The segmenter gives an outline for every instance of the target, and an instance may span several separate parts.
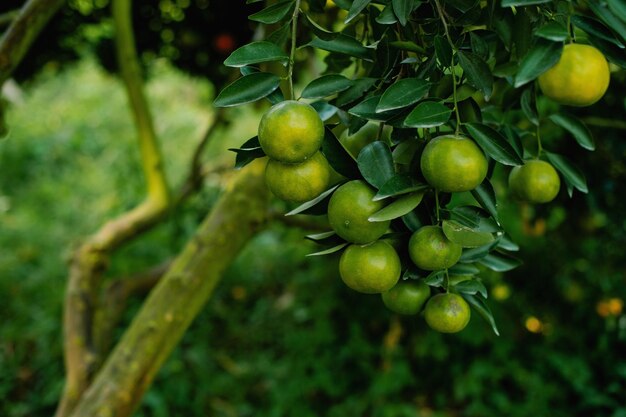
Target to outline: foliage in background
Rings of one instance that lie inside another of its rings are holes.
[[[502,220],[521,245],[525,264],[514,272],[486,277],[502,336],[497,339],[483,322],[475,319],[464,333],[451,337],[429,332],[422,320],[398,318],[381,307],[378,296],[363,296],[346,289],[337,275],[336,259],[305,258],[313,248],[302,240],[303,231],[276,226],[253,241],[228,273],[215,295],[163,369],[136,416],[346,416],[551,416],[585,415],[619,417],[626,415],[622,398],[626,388],[626,362],[621,353],[626,347],[625,315],[614,314],[598,301],[625,300],[623,247],[626,243],[625,201],[619,197],[626,192],[626,147],[621,130],[596,129],[598,151],[578,157],[589,176],[590,195],[563,196],[549,209],[520,208],[503,197]],[[132,203],[133,189],[142,187],[128,171],[135,157],[132,128],[119,83],[88,62],[66,72],[43,74],[10,114],[12,136],[0,143],[0,195],[0,292],[4,300],[0,315],[0,415],[11,417],[47,417],[53,412],[62,384],[60,305],[66,272],[62,251],[106,217]],[[194,142],[207,122],[211,88],[165,67],[154,69],[148,92],[162,117],[157,123],[177,176]],[[112,275],[127,274],[159,262],[176,251],[215,198],[213,181],[174,218],[114,259]],[[217,151],[237,144],[240,138],[254,133],[260,115],[250,109],[237,114],[237,122],[209,150],[211,158],[234,157]],[[547,141],[560,150],[573,150],[557,130]],[[506,173],[496,172],[494,184],[501,193]],[[626,105],[622,98],[612,101],[621,112]],[[186,100],[171,101],[174,93]],[[103,96],[110,105],[101,106]]]

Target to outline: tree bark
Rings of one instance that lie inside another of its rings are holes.
[[[240,172],[191,240],[187,244],[168,271],[149,295],[141,309],[72,413],[72,417],[129,417],[140,402],[162,364],[179,342],[187,328],[208,299],[223,273],[247,242],[266,224],[268,209],[268,196],[263,177],[264,161],[256,161]]]

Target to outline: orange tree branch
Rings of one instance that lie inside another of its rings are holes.
[[[178,343],[186,330],[208,299],[224,272],[247,242],[267,224],[268,194],[264,184],[264,164],[259,160],[245,168],[237,174],[210,214],[201,225],[196,234],[186,245],[165,275],[151,292],[138,313],[74,410],[71,417],[104,416],[128,417],[132,414],[163,363]]]
[[[9,16],[12,22],[0,40],[0,85],[2,85],[11,75],[26,54],[33,42],[52,17],[64,3],[64,0],[28,0],[20,10],[16,16]]]

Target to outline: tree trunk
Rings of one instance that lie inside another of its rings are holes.
[[[265,224],[268,211],[268,193],[263,182],[264,161],[256,161],[240,172],[194,236],[187,244],[168,271],[150,294],[139,312],[72,413],[72,417],[121,417],[130,416],[140,402],[162,364],[178,343],[186,330],[208,299],[223,273],[244,246]]]

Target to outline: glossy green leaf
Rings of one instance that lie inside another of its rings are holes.
[[[249,19],[255,21],[266,24],[272,24],[281,21],[284,17],[288,15],[293,8],[295,2],[292,0],[287,0],[272,5],[260,11],[249,16]]]
[[[521,99],[521,107],[525,115],[528,119],[533,125],[538,126],[539,124],[539,119],[537,111],[534,93],[532,88],[526,88],[522,94]]]
[[[626,3],[622,0],[607,0],[607,5],[608,3],[609,8],[614,14],[616,16],[619,18],[624,22],[626,22]]]
[[[421,202],[425,193],[423,192],[415,192],[401,197],[391,203],[368,218],[369,222],[378,222],[396,219],[401,217],[415,209]]]
[[[354,38],[345,34],[339,34],[334,40],[324,40],[318,37],[313,38],[306,46],[317,48],[328,51],[347,55],[362,59],[366,61],[373,61],[372,50],[367,48],[357,40]]]
[[[287,54],[283,51],[278,46],[273,43],[265,41],[258,41],[243,46],[234,51],[224,62],[224,65],[232,67],[240,67],[258,63],[276,61],[280,61],[284,63],[288,62],[289,58]]]
[[[612,32],[600,21],[591,17],[579,15],[573,15],[571,18],[573,24],[587,33],[595,37],[611,43],[623,49],[624,44],[614,36]]]
[[[562,52],[563,44],[550,41],[540,38],[520,62],[518,71],[515,77],[514,87],[517,88],[533,80],[556,64],[560,58]]]
[[[349,88],[339,94],[335,102],[337,106],[341,107],[351,103],[359,99],[375,84],[376,80],[375,78],[360,78],[353,81],[353,85]]]
[[[375,201],[381,200],[389,197],[396,196],[413,192],[426,190],[429,186],[415,180],[412,176],[404,174],[396,174],[381,186],[378,192],[373,199]]]
[[[323,27],[313,20],[309,15],[305,13],[305,22],[309,28],[310,28],[314,35],[324,40],[329,41],[335,39],[338,35],[338,33],[332,32]]]
[[[523,6],[527,6],[541,4],[550,2],[553,0],[502,0],[501,6],[504,7]]]
[[[310,82],[304,89],[302,93],[302,98],[310,99],[319,98],[323,98],[345,90],[352,86],[353,82],[344,76],[339,74],[327,74]]]
[[[333,254],[340,251],[345,248],[349,244],[345,242],[340,244],[324,250],[309,254],[305,255],[308,257],[317,256],[323,256]]]
[[[258,136],[255,136],[247,141],[238,148],[229,148],[228,150],[236,153],[235,168],[241,168],[254,160],[265,156],[265,154],[259,143]]]
[[[347,178],[354,179],[359,179],[361,176],[359,169],[355,160],[343,146],[331,130],[326,126],[322,146],[322,150],[332,168],[337,172]]]
[[[444,124],[449,120],[452,110],[443,104],[432,101],[426,101],[418,104],[409,114],[404,121],[404,125],[408,127],[423,128],[430,128],[440,126]]]
[[[470,34],[470,40],[472,52],[484,60],[488,58],[489,54],[489,47],[488,43],[484,40],[482,36],[473,31]]]
[[[442,287],[444,282],[445,275],[445,271],[444,270],[440,270],[438,271],[434,271],[424,278],[424,282],[428,285],[434,287]]]
[[[568,34],[567,30],[564,26],[559,23],[553,21],[546,24],[537,29],[534,33],[534,35],[551,41],[558,42],[565,42],[568,38]]]
[[[592,151],[595,150],[595,143],[591,132],[581,120],[572,115],[563,113],[554,114],[549,117],[551,121],[565,129],[572,134],[579,145],[585,149]]]
[[[333,236],[337,236],[335,231],[326,231],[328,232],[324,232],[308,235],[304,238],[317,242],[323,241]]]
[[[516,268],[522,264],[522,261],[510,255],[498,252],[493,252],[486,255],[486,256],[479,260],[479,263],[491,270],[498,272],[504,272],[509,271]]]
[[[353,0],[352,4],[349,10],[348,14],[344,23],[346,23],[346,24],[350,22],[361,13],[364,8],[372,1],[370,0]]]
[[[519,251],[520,248],[519,245],[512,241],[510,237],[508,235],[504,234],[499,238],[497,248],[500,249],[508,251]]]
[[[565,181],[583,193],[587,193],[588,189],[585,177],[582,171],[577,167],[568,159],[561,155],[545,151],[544,153],[551,164],[562,174]]]
[[[319,100],[310,104],[316,110],[322,121],[326,122],[328,120],[334,116],[339,110],[338,108],[334,106],[323,100]]]
[[[280,78],[273,74],[262,72],[258,72],[245,75],[224,88],[217,97],[214,102],[215,107],[231,107],[255,101],[267,96],[276,90],[279,86],[280,82]]]
[[[495,320],[491,311],[486,303],[485,299],[477,295],[463,293],[462,296],[479,314],[491,327],[493,332],[498,336],[500,335],[496,324]]]
[[[496,247],[498,242],[494,240],[494,242],[488,244],[480,247],[464,249],[462,253],[461,257],[459,261],[463,263],[473,263],[478,261],[484,258],[491,251]]]
[[[393,110],[381,112],[377,112],[376,110],[380,102],[382,96],[379,95],[375,96],[369,97],[359,103],[348,110],[349,113],[362,118],[375,121],[388,121],[399,113],[399,110]]]
[[[477,55],[468,52],[458,51],[457,54],[460,64],[470,84],[482,91],[487,99],[491,96],[493,85],[493,76],[489,67],[484,60]]]
[[[459,293],[466,294],[472,294],[470,295],[480,294],[484,298],[488,298],[487,290],[483,283],[478,279],[467,279],[469,280],[462,281],[454,285],[454,290]]]
[[[424,80],[413,78],[406,78],[398,81],[391,85],[382,95],[375,111],[378,113],[401,108],[407,107],[417,102],[424,97],[430,88],[430,84]]]
[[[397,16],[398,20],[402,26],[406,26],[414,5],[414,0],[392,0],[392,6],[394,14]]]
[[[521,157],[503,136],[498,132],[486,125],[478,123],[470,123],[465,125],[470,136],[478,143],[485,153],[497,161],[505,165],[516,166],[523,165],[523,161]]]
[[[619,35],[622,41],[626,41],[626,23],[618,18],[613,13],[605,4],[600,2],[597,0],[588,0],[588,5],[591,10],[609,27],[615,32]]]
[[[387,5],[382,11],[375,19],[376,22],[382,25],[390,25],[394,24],[398,22],[397,16],[394,13],[392,5]]]
[[[449,68],[452,64],[453,51],[446,37],[442,36],[435,36],[434,41],[435,53],[440,64],[444,68]]]
[[[478,231],[469,227],[463,225],[453,220],[444,220],[442,224],[443,231],[446,237],[451,241],[465,247],[472,248],[482,246],[493,242],[495,238],[491,233]]]
[[[497,220],[498,218],[497,205],[495,192],[491,184],[487,178],[477,187],[471,191],[471,193],[478,203],[486,210],[487,210],[492,217]]]
[[[375,141],[364,147],[359,154],[357,159],[358,167],[364,179],[378,190],[381,187],[391,178],[395,175],[394,165],[391,152],[388,145],[381,141]]]
[[[314,199],[304,203],[284,215],[289,216],[299,214],[304,214],[319,215],[326,214],[328,203],[333,193],[341,184],[338,184],[327,190]]]
[[[481,270],[472,264],[464,264],[458,263],[448,269],[449,275],[464,276],[469,276],[478,274]]]
[[[272,92],[265,97],[272,104],[276,104],[285,100],[284,96],[280,88],[278,88]],[[239,67],[241,74],[245,76],[254,73],[258,73],[261,71],[256,67],[248,66]]]
[[[289,38],[291,26],[290,22],[287,22],[277,29],[268,35],[265,40],[272,43],[276,45],[280,48],[283,48]]]

